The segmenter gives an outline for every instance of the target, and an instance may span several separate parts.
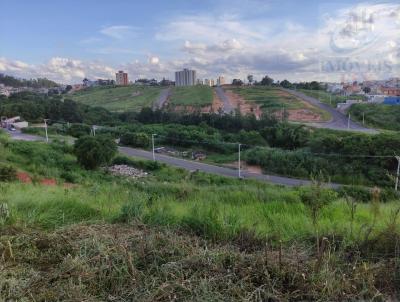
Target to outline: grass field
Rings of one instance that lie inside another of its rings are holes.
[[[151,175],[140,179],[129,179],[110,175],[102,171],[86,171],[79,167],[70,147],[60,143],[18,142],[9,141],[0,132],[0,164],[10,164],[32,175],[34,181],[31,185],[17,182],[0,182],[0,267],[0,299],[47,301],[130,301],[265,301],[272,298],[278,300],[368,300],[379,295],[383,300],[396,293],[398,276],[396,252],[400,240],[398,220],[399,201],[380,202],[379,193],[375,194],[372,202],[363,203],[339,197],[338,193],[326,189],[281,187],[249,180],[240,180],[187,171],[128,158],[118,158],[119,162],[147,170]],[[44,186],[37,181],[42,177],[54,177],[60,184],[55,186]],[[322,195],[325,201],[316,207],[312,206]],[[75,182],[75,186],[65,187],[61,184],[66,181]],[[7,205],[9,216],[5,215],[3,204]],[[310,203],[305,202],[304,196],[311,196]]]
[[[150,87],[146,86],[132,85],[133,86],[115,87],[96,87],[78,91],[68,96],[68,97],[78,102],[93,106],[99,106],[115,112],[130,111],[138,111],[144,107],[151,107],[153,103],[158,97],[162,88],[158,87]]]
[[[364,97],[359,95],[347,96],[343,96],[332,94],[328,92],[320,90],[312,90],[302,89],[298,91],[300,91],[305,94],[311,97],[313,97],[319,100],[324,103],[336,108],[338,103],[344,102],[349,99],[358,99],[362,100]]]
[[[213,92],[211,87],[200,85],[195,86],[187,87],[173,87],[172,94],[170,100],[170,104],[176,106],[191,106],[200,107],[204,106],[211,105],[213,101]]]
[[[296,97],[279,89],[270,87],[262,87],[255,86],[251,87],[239,87],[231,89],[234,93],[239,95],[243,98],[248,101],[252,101],[260,105],[262,109],[272,111],[276,110],[280,110],[284,107],[286,110],[307,109],[321,116],[321,120],[329,120],[330,116],[329,113],[308,104]]]
[[[400,131],[400,106],[395,106],[380,104],[355,104],[350,107],[350,112],[353,118],[360,122],[364,121],[363,120],[363,113],[365,120],[365,124],[370,127],[388,130]]]

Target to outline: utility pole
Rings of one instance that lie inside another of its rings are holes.
[[[396,176],[395,191],[399,190],[398,189],[399,178],[400,170],[400,156],[396,156],[397,162],[398,160],[397,172]]]
[[[153,161],[156,161],[155,156],[155,147],[154,138],[156,135],[157,134],[152,134],[152,153]]]
[[[350,129],[350,112],[348,115],[348,124],[347,128]]]
[[[365,123],[365,112],[363,112],[363,121],[362,119],[363,122],[363,126]]]
[[[46,142],[48,143],[49,141],[48,135],[47,124],[48,119],[44,119],[45,127]]]
[[[239,142],[238,147],[238,177],[241,178],[241,145]]]

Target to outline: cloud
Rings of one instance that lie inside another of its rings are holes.
[[[100,30],[100,33],[106,36],[119,40],[127,39],[128,38],[138,35],[139,31],[139,28],[131,26],[125,25],[115,25],[111,26],[105,27]]]
[[[249,73],[260,76],[270,74],[279,79],[287,77],[292,80],[309,80],[328,79],[334,81],[346,77],[379,78],[398,75],[399,68],[400,20],[400,5],[392,3],[380,4],[372,4],[364,3],[336,11],[326,8],[329,13],[324,15],[319,26],[311,28],[283,18],[274,21],[261,17],[248,18],[240,14],[223,15],[203,14],[176,16],[165,25],[155,36],[158,40],[181,45],[180,66],[197,68],[199,76],[214,77],[222,73],[228,77],[242,77]],[[328,62],[341,66],[348,64],[357,68],[336,68],[330,71],[322,67]],[[324,3],[320,8],[324,11]]]
[[[149,62],[150,64],[155,65],[159,64],[160,60],[158,57],[154,56],[153,56],[149,58]]]
[[[0,58],[0,71],[26,77],[46,76],[60,82],[80,82],[83,77],[94,78],[113,78],[116,70],[122,69],[128,71],[131,80],[140,77],[173,78],[174,71],[184,68],[195,68],[199,77],[214,78],[222,74],[228,79],[237,78],[244,78],[250,73],[259,79],[266,74],[280,80],[286,78],[292,81],[317,80],[337,81],[346,77],[382,78],[399,75],[400,46],[400,5],[395,3],[377,4],[364,3],[338,10],[327,9],[321,4],[321,12],[328,12],[321,16],[319,26],[310,27],[282,18],[272,20],[256,14],[246,9],[217,14],[212,11],[202,14],[175,15],[170,19],[164,19],[154,36],[157,47],[157,55],[151,50],[139,53],[127,47],[126,41],[140,33],[140,29],[127,25],[115,25],[102,28],[98,37],[86,39],[88,44],[102,41],[101,47],[88,51],[99,54],[118,54],[133,55],[130,62],[118,64],[107,64],[102,61],[85,61],[68,58],[55,57],[42,64],[36,65]],[[252,10],[263,1],[251,0]],[[133,56],[139,54],[143,62]],[[268,10],[270,5],[266,5],[263,9]]]

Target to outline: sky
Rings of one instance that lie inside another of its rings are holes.
[[[276,80],[305,81],[312,80],[333,82],[373,80],[399,76],[400,44],[400,4],[396,1],[383,2],[295,0],[201,0],[170,1],[160,0],[143,1],[115,0],[84,0],[42,0],[30,1],[0,0],[0,73],[26,78],[46,77],[61,83],[80,83],[83,79],[114,78],[117,70],[128,71],[130,80],[139,78],[174,79],[174,71],[184,68],[196,69],[198,78],[216,78],[221,75],[229,81],[235,78],[245,79],[251,73],[257,81],[267,74]]]

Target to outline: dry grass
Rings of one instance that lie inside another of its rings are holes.
[[[141,225],[99,225],[78,225],[50,232],[12,227],[0,230],[0,300],[23,301],[194,301],[269,301],[294,300],[348,300],[375,299],[380,300],[397,297],[396,271],[398,263],[395,258],[380,259],[369,263],[354,254],[350,256],[345,252],[338,252],[328,239],[318,255],[299,244],[284,248],[278,246],[273,248],[258,240],[253,241],[251,233],[243,234],[231,244],[214,243],[189,234]]]

